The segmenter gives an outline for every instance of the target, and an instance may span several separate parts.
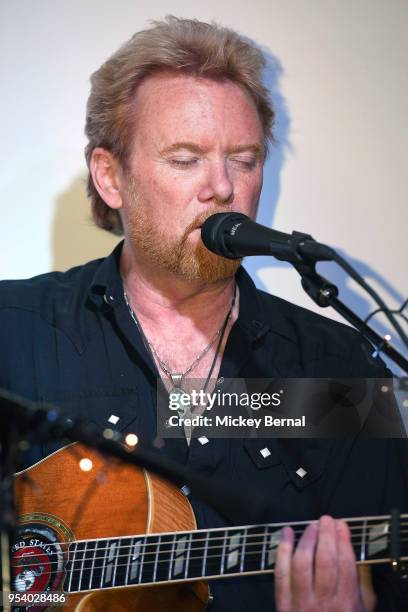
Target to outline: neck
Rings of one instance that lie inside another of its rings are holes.
[[[215,578],[270,573],[274,571],[277,549],[281,535],[281,529],[288,524],[284,523],[208,529],[192,531],[134,536],[73,542],[69,546],[69,559],[67,567],[67,576],[64,590],[70,592],[125,586],[131,586]],[[398,568],[400,563],[408,560],[408,550],[404,533],[407,523],[408,515],[393,511],[392,515],[346,519],[351,531],[351,540],[358,564],[389,563]],[[308,522],[291,523],[297,542]]]
[[[173,323],[181,324],[188,321],[204,331],[207,326],[212,330],[216,321],[228,311],[231,303],[235,283],[234,278],[227,279],[212,283],[206,283],[198,279],[194,280],[181,278],[165,270],[159,270],[148,265],[140,258],[135,257],[125,242],[121,258],[121,271],[126,292],[133,307],[141,318],[149,320],[153,324],[163,324],[166,320],[171,319]]]

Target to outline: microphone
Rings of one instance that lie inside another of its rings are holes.
[[[305,261],[332,260],[335,255],[334,250],[329,247],[314,240],[311,235],[295,231],[290,234],[271,229],[255,222],[243,213],[218,213],[211,216],[204,222],[201,231],[201,237],[204,244],[210,251],[229,259],[240,259],[246,256],[257,255],[271,255],[281,260],[299,264]]]

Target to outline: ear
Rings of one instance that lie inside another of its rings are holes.
[[[122,207],[121,186],[121,171],[119,163],[109,151],[100,147],[96,147],[92,152],[90,163],[90,171],[93,179],[94,185],[102,199],[110,208],[118,210]]]

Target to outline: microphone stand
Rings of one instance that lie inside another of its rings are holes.
[[[381,352],[385,353],[408,374],[408,360],[392,347],[386,339],[382,338],[344,304],[338,298],[338,288],[332,283],[318,274],[315,269],[316,261],[334,261],[339,265],[370,294],[384,312],[390,322],[398,333],[403,343],[408,349],[408,337],[382,299],[354,269],[332,248],[316,241],[311,235],[302,232],[294,231],[290,234],[273,230],[255,222],[242,213],[227,212],[214,214],[206,220],[202,226],[201,235],[204,244],[210,251],[230,259],[238,259],[253,255],[271,255],[280,260],[291,263],[302,277],[302,286],[312,299],[321,307],[331,306],[378,347],[372,357],[378,357]]]
[[[316,304],[322,307],[326,307],[331,306],[375,345],[376,349],[372,355],[374,359],[382,352],[387,355],[403,370],[408,374],[408,361],[382,337],[360,318],[338,298],[339,292],[337,286],[317,273],[315,268],[316,261],[320,259],[317,255],[314,261],[291,261],[292,264],[301,277],[301,283],[304,290]],[[308,257],[313,258],[309,254]]]

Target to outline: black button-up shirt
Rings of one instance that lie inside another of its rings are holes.
[[[156,436],[156,395],[157,371],[125,303],[119,265],[122,244],[110,256],[61,273],[50,273],[29,280],[0,282],[0,386],[30,399],[54,403],[65,409],[68,417],[85,416],[103,429],[108,426],[124,432],[135,432],[143,445],[151,445]],[[346,439],[342,440],[244,439],[212,439],[202,446],[195,437],[188,446],[184,439],[168,440],[160,451],[199,472],[216,476],[243,487],[249,483],[271,499],[270,521],[307,520],[329,513],[335,516],[352,516],[388,513],[394,507],[408,511],[405,445],[403,441]],[[228,339],[219,375],[226,378],[321,377],[383,377],[388,375],[381,362],[371,360],[371,346],[354,330],[258,290],[242,267],[236,276],[240,291],[240,312]],[[273,580],[269,575],[217,580],[210,585],[215,598],[210,608],[215,612],[226,610],[273,610]],[[192,500],[199,528],[223,526],[238,521],[239,513],[228,512],[223,516],[196,500]],[[48,444],[40,448],[33,446],[26,461],[33,462],[53,451],[57,445]],[[388,602],[384,610],[399,609]],[[307,472],[303,477],[297,472],[301,466]],[[115,425],[109,420],[112,415],[119,418]],[[379,589],[386,579],[379,574]],[[392,591],[385,589],[385,598]]]

